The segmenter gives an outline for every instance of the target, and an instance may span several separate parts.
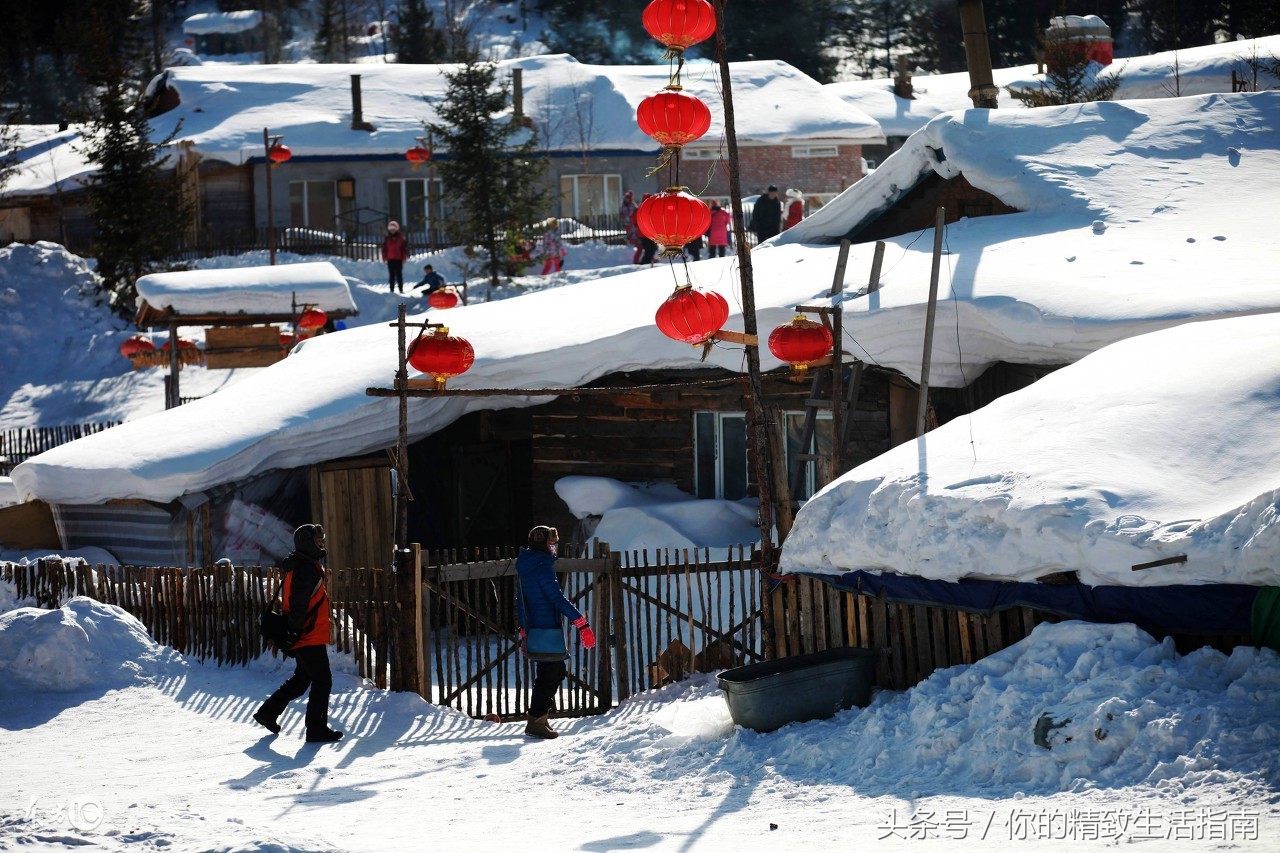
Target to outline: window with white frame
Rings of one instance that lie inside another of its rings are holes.
[[[561,215],[578,218],[597,216],[615,216],[621,203],[622,191],[621,175],[611,175],[565,175],[560,177],[561,197]]]
[[[354,207],[354,182],[348,179],[343,181],[326,180],[289,182],[291,225],[335,232],[339,230],[341,221],[350,215]]]
[[[792,157],[797,159],[810,158],[835,158],[839,155],[838,146],[834,145],[810,145],[808,146],[792,146]]]
[[[433,182],[426,178],[408,178],[387,180],[387,202],[388,218],[400,222],[403,230],[410,232],[425,232],[431,223],[442,221],[442,181],[437,178]],[[431,192],[428,196],[429,182]]]
[[[692,148],[686,147],[681,150],[680,155],[683,160],[713,160],[720,156],[720,152],[716,149],[710,148]]]
[[[746,414],[741,412],[722,412],[700,411],[694,413],[695,453],[695,490],[697,497],[737,500],[748,496],[749,470]],[[792,500],[806,500],[830,481],[829,465],[799,457],[820,456],[828,460],[831,454],[832,422],[830,412],[819,412],[807,446],[802,444],[805,413],[796,411],[784,412],[788,484],[794,482],[794,472],[804,466],[798,493],[792,495]]]

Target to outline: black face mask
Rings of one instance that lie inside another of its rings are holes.
[[[317,525],[304,525],[296,530],[294,536],[295,552],[303,557],[318,561],[324,558],[327,550],[316,540],[316,532],[323,530]]]

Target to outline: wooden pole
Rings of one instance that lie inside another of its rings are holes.
[[[991,59],[989,49],[983,4],[982,0],[959,0],[959,11],[971,87],[968,94],[976,108],[996,109],[998,105],[997,98],[999,90],[994,84]]]
[[[875,246],[871,271],[867,291],[868,294],[878,291],[880,287],[880,276],[885,250],[885,243],[882,241],[877,241]]]
[[[916,433],[917,437],[923,435],[926,430],[926,419],[928,400],[929,377],[939,279],[942,244],[945,227],[945,207],[939,207],[936,212],[934,245],[928,305],[927,310],[917,413]]]
[[[402,301],[398,308],[398,349],[399,361],[396,376],[399,402],[397,447],[395,464],[396,468],[395,519],[395,543],[398,551],[407,547],[408,473],[407,452],[408,434],[407,356],[406,333],[406,306]]]
[[[755,309],[753,269],[746,240],[741,198],[741,183],[738,168],[739,157],[724,23],[727,0],[714,0],[716,20],[715,53],[720,72],[724,104],[724,119],[729,171],[730,195],[734,230],[741,282],[744,332],[750,335],[758,335]],[[775,552],[771,532],[775,507],[780,503],[790,512],[788,495],[775,495],[770,446],[772,439],[767,425],[762,388],[758,347],[747,346],[746,354],[751,400],[753,454],[758,467],[761,543],[761,571],[767,575],[772,572],[775,562]],[[771,624],[767,577],[762,579],[762,602],[765,626]],[[765,643],[766,655],[771,656],[772,635],[766,626]]]
[[[276,243],[275,239],[270,148],[271,150],[271,139],[268,128],[264,128],[263,132],[264,146],[264,168],[266,196],[267,233],[268,237],[269,259],[270,266],[276,264]]]
[[[169,381],[167,387],[166,409],[177,408],[180,404],[180,356],[178,337],[178,326],[176,321],[171,321],[168,326],[169,336]]]
[[[838,437],[843,435],[842,421],[844,417],[843,407],[844,397],[842,370],[842,357],[843,325],[842,320],[843,284],[851,243],[848,239],[841,239],[836,268],[830,293],[833,308],[832,329],[834,342],[832,354],[832,445],[830,479],[837,477],[842,471],[842,448]]]

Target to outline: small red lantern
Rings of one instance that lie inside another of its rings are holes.
[[[645,9],[642,16],[643,25],[648,33],[668,48],[668,54],[678,55],[688,47],[709,38],[716,30],[715,10],[707,0],[653,0]]]
[[[288,147],[282,144],[277,142],[268,149],[268,157],[275,167],[291,159],[292,153]]]
[[[435,330],[433,334],[417,338],[411,343],[407,354],[409,364],[420,372],[432,376],[435,380],[437,390],[444,390],[447,378],[467,372],[474,362],[474,351],[469,342],[462,338],[450,336],[446,327],[440,327]]]
[[[422,164],[431,159],[431,152],[423,146],[415,146],[407,151],[405,155],[406,159],[412,164],[412,169],[415,170]]]
[[[812,321],[798,314],[790,322],[774,329],[768,340],[768,348],[773,355],[792,366],[794,377],[802,376],[811,364],[829,354],[833,345],[833,335],[823,324]]]
[[[196,349],[198,345],[193,341],[188,339],[178,338],[178,345],[179,351],[185,350]],[[168,352],[171,348],[170,341],[166,341],[161,348],[161,352]]]
[[[127,358],[131,358],[137,355],[155,352],[155,346],[151,339],[143,335],[135,335],[123,341],[120,347],[121,354]]]
[[[679,254],[684,245],[706,232],[710,225],[710,213],[706,204],[696,197],[684,192],[678,187],[670,187],[664,192],[656,193],[643,201],[635,214],[635,221],[641,233],[664,247],[663,257],[672,257]]]
[[[698,290],[687,283],[678,287],[659,307],[655,315],[655,323],[663,334],[672,339],[697,346],[703,344],[723,327],[729,316],[729,306],[724,297],[717,292]]]
[[[432,308],[442,310],[454,308],[459,304],[460,299],[456,292],[451,288],[442,288],[429,294],[428,299],[428,305]]]
[[[298,319],[297,324],[300,329],[313,332],[325,326],[328,321],[327,314],[321,310],[316,308],[307,308]]]
[[[664,91],[644,99],[637,110],[637,120],[641,130],[666,148],[678,148],[703,136],[710,127],[711,115],[709,108],[698,98],[684,94],[679,86],[667,86]]]
[[[295,336],[291,333],[286,331],[281,331],[279,334],[279,345],[283,348],[291,348],[296,342]]]

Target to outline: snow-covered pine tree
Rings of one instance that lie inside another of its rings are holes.
[[[491,62],[481,62],[473,52],[457,71],[445,74],[448,85],[444,101],[435,105],[439,121],[427,125],[445,156],[435,164],[443,185],[443,195],[453,211],[447,228],[462,244],[479,247],[486,256],[491,284],[497,285],[506,257],[506,236],[546,216],[545,161],[538,156],[538,137],[509,113],[510,87],[497,79],[497,67]]]
[[[1026,106],[1033,107],[1111,100],[1121,81],[1120,71],[1098,74],[1101,67],[1088,58],[1087,44],[1060,39],[1049,39],[1045,41],[1046,74],[1039,88],[1022,88],[1008,87],[1009,94]]]

